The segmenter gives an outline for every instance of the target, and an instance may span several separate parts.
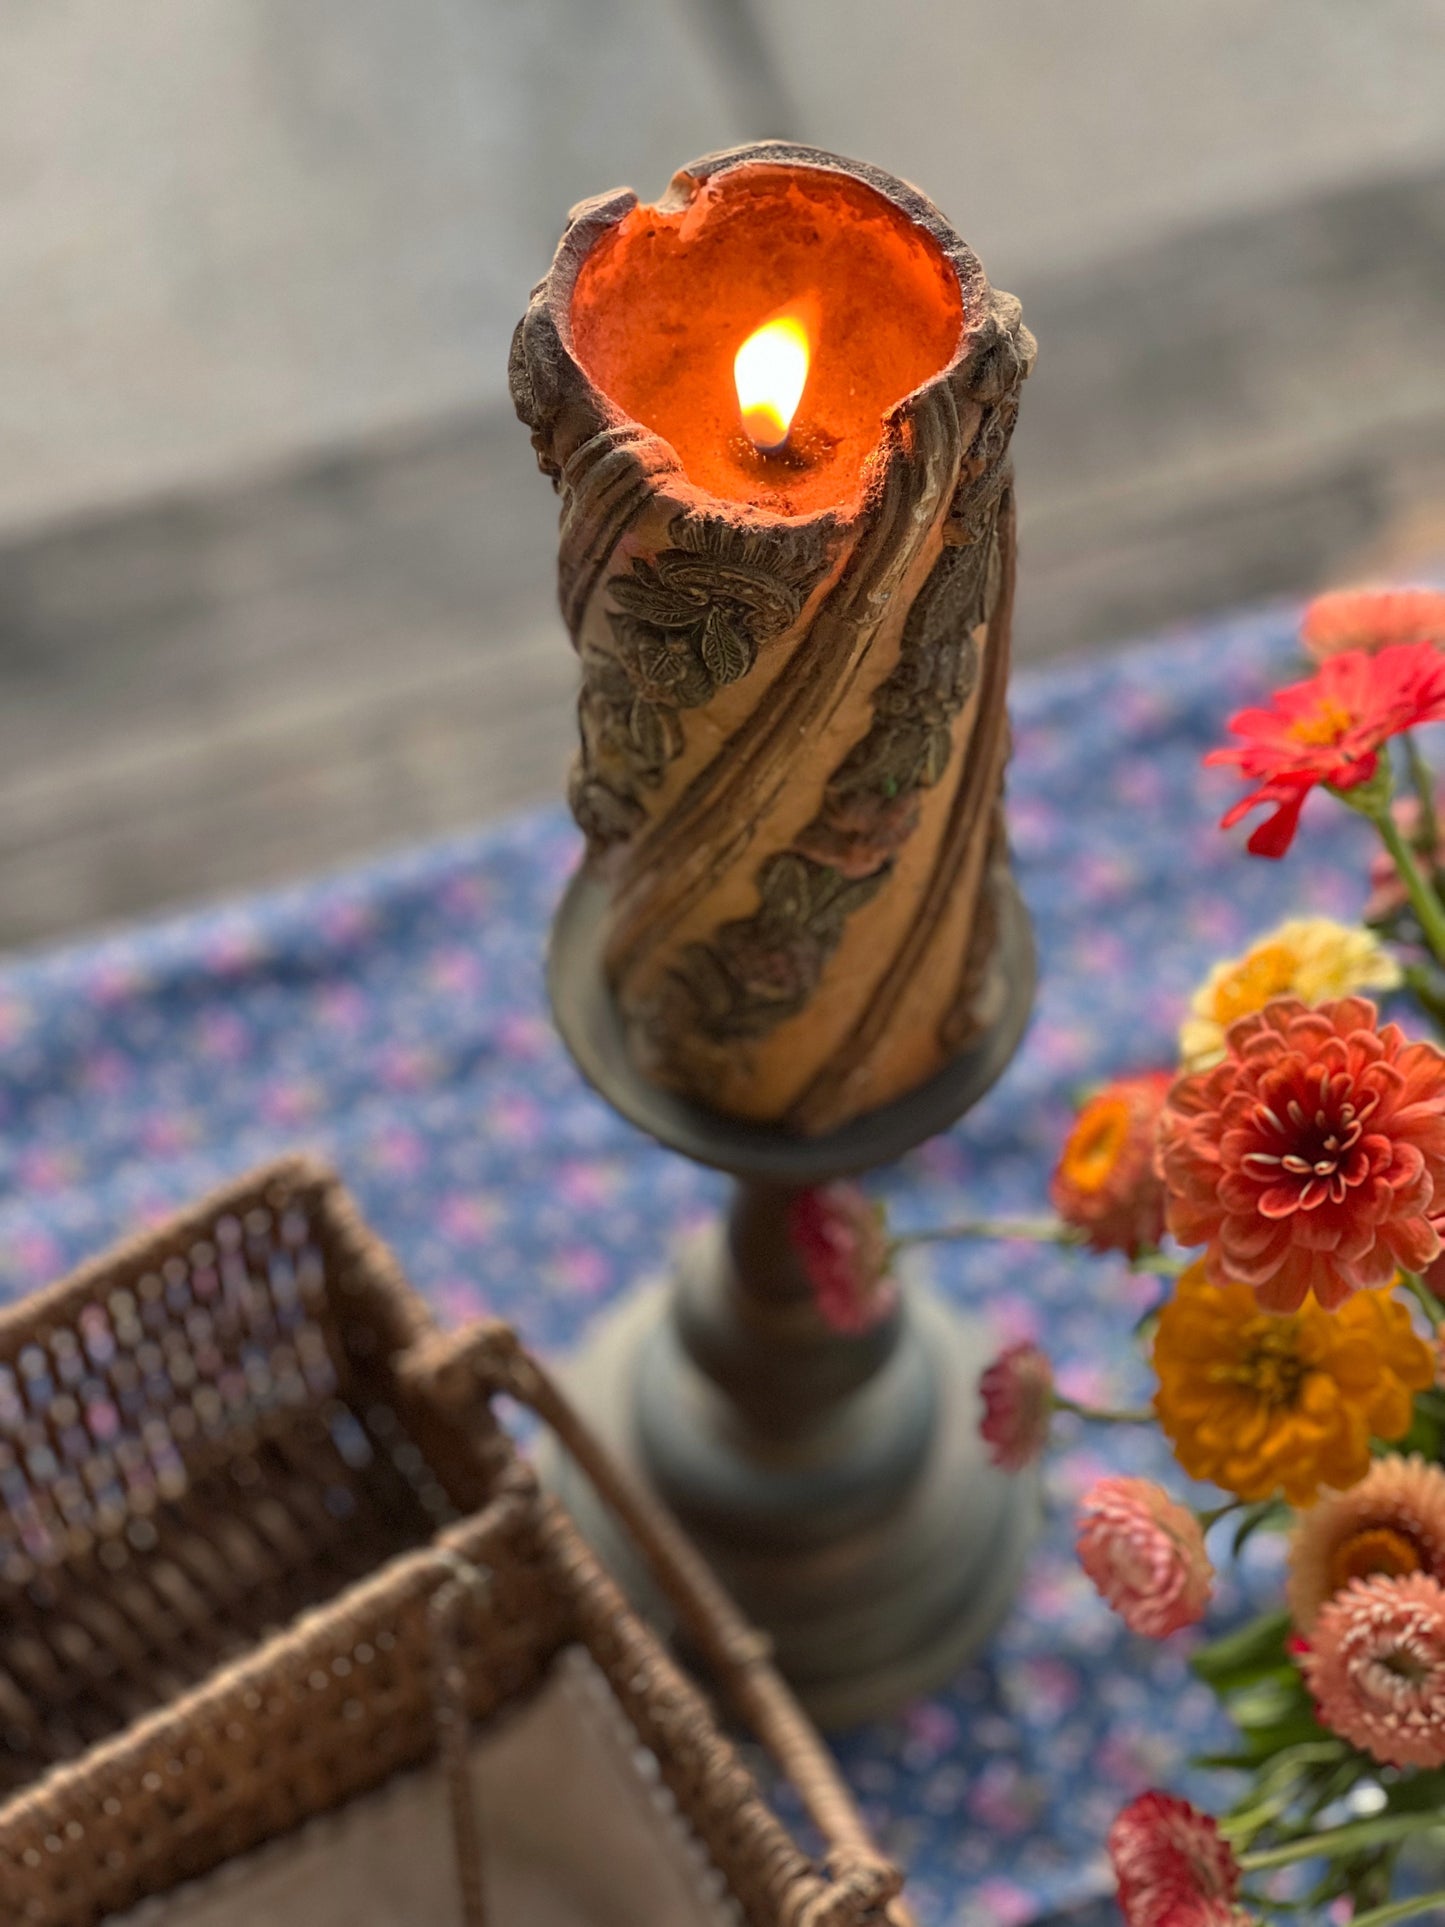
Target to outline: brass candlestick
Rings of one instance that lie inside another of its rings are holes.
[[[878,171],[811,150],[766,142],[694,164],[655,209],[622,192],[579,207],[513,344],[513,395],[562,498],[561,602],[582,663],[581,740],[571,799],[589,847],[553,932],[552,995],[563,1037],[602,1095],[665,1144],[739,1178],[730,1225],[686,1260],[671,1291],[636,1297],[597,1341],[577,1382],[596,1419],[697,1534],[821,1718],[851,1718],[928,1683],[979,1639],[1012,1590],[1030,1509],[983,1461],[974,1430],[979,1346],[937,1302],[912,1292],[885,1326],[856,1339],[825,1330],[783,1231],[790,1190],[886,1162],[952,1122],[986,1090],[1016,1048],[1033,992],[1031,939],[1008,870],[1000,807],[1015,526],[1007,446],[1033,345],[1017,309],[920,194]],[[762,453],[740,431],[731,360],[742,339],[782,309],[809,314],[815,354],[788,444]]]

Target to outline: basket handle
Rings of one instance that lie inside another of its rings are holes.
[[[543,1365],[523,1345],[512,1328],[499,1321],[487,1321],[422,1342],[406,1363],[407,1374],[425,1377],[442,1401],[455,1404],[479,1390],[487,1397],[504,1393],[535,1413],[548,1426],[630,1538],[680,1623],[733,1705],[798,1792],[829,1849],[839,1877],[873,1905],[886,1904],[893,1927],[913,1927],[912,1915],[897,1895],[902,1876],[879,1852],[833,1759],[772,1660],[771,1641],[747,1621],[673,1518],[616,1462]]]

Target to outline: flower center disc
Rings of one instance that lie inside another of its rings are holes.
[[[1307,746],[1331,746],[1339,743],[1353,726],[1355,719],[1335,697],[1322,696],[1315,710],[1298,718],[1289,726],[1288,735],[1295,741]]]
[[[1129,1136],[1129,1109],[1122,1101],[1099,1103],[1081,1119],[1067,1145],[1062,1162],[1064,1175],[1071,1184],[1086,1192],[1097,1191],[1106,1183]]]
[[[1299,1347],[1299,1320],[1271,1315],[1251,1320],[1242,1333],[1243,1345],[1239,1358],[1213,1368],[1219,1380],[1240,1386],[1270,1407],[1291,1409],[1298,1403],[1300,1392],[1312,1366]]]
[[[1418,1546],[1403,1532],[1386,1524],[1361,1529],[1347,1538],[1335,1549],[1329,1565],[1329,1581],[1332,1592],[1342,1591],[1353,1579],[1383,1575],[1397,1577],[1423,1570],[1424,1563]]]

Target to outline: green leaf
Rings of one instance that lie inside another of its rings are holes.
[[[1431,1893],[1395,1900],[1353,1916],[1350,1927],[1390,1927],[1390,1923],[1396,1923],[1426,1915],[1436,1915],[1445,1910],[1445,1888]]]
[[[1238,1558],[1244,1547],[1257,1531],[1278,1525],[1282,1527],[1291,1517],[1290,1508],[1279,1500],[1268,1500],[1247,1508],[1234,1534],[1231,1551],[1233,1557]]]
[[[1222,1694],[1229,1692],[1233,1686],[1259,1674],[1260,1670],[1278,1668],[1287,1658],[1284,1645],[1291,1623],[1289,1612],[1283,1609],[1262,1615],[1237,1631],[1203,1646],[1193,1657],[1190,1665],[1196,1676]]]
[[[1242,1856],[1241,1863],[1247,1872],[1258,1872],[1316,1857],[1337,1860],[1346,1855],[1356,1855],[1372,1849],[1396,1844],[1410,1837],[1445,1829],[1445,1815],[1434,1813],[1426,1815],[1393,1813],[1381,1815],[1322,1830],[1276,1848],[1265,1849]]]

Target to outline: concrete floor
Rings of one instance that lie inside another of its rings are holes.
[[[1016,443],[1025,523],[1018,643],[1025,660],[1104,645],[1178,616],[1445,552],[1445,14],[1432,0],[1275,0],[1013,4],[872,7],[861,0],[585,0],[315,0],[142,0],[118,13],[102,0],[0,0],[0,27],[15,106],[0,134],[0,699],[0,943],[21,944],[219,891],[252,887],[558,795],[571,740],[572,661],[551,602],[553,500],[501,398],[506,337],[573,198],[627,177],[654,192],[678,161],[779,125],[921,179],[1023,304],[1043,346]]]

